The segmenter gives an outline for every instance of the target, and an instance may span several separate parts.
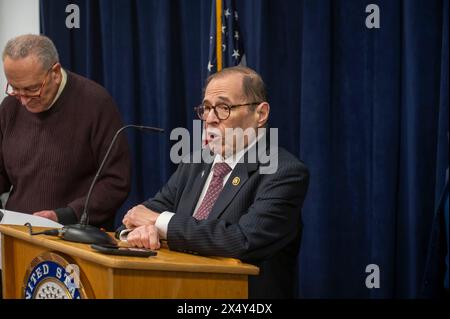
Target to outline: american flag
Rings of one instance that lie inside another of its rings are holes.
[[[234,0],[212,0],[209,47],[209,58],[207,68],[207,76],[221,70],[226,67],[235,66],[240,64],[245,65],[244,48],[241,33],[239,27],[239,17]]]

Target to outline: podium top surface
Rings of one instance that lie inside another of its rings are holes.
[[[10,236],[53,251],[61,252],[71,256],[87,260],[107,267],[123,269],[148,270],[174,271],[191,272],[224,273],[248,275],[257,275],[259,272],[259,268],[253,265],[247,264],[233,258],[215,257],[208,257],[189,254],[174,251],[164,248],[157,250],[157,256],[147,257],[148,258],[139,257],[119,256],[107,255],[96,252],[88,244],[76,243],[65,241],[57,237],[42,235],[31,236],[28,232],[28,228],[24,226],[8,225],[0,225],[0,233]],[[33,231],[40,231],[49,228],[33,227]]]

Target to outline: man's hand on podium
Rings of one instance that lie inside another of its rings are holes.
[[[58,222],[58,218],[55,212],[56,211],[50,210],[42,210],[44,211],[39,211],[32,214],[38,216],[52,220],[56,222]]]
[[[154,225],[157,219],[160,214],[153,211],[149,209],[143,205],[137,205],[130,209],[125,215],[122,222],[128,229],[132,229],[138,227],[146,225]]]
[[[127,235],[127,241],[129,245],[134,247],[145,248],[154,250],[155,249],[159,249],[161,246],[158,233],[158,229],[152,224],[141,226],[136,228],[131,232]]]

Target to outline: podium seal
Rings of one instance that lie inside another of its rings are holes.
[[[77,265],[69,262],[62,256],[56,253],[45,253],[33,259],[29,266],[24,279],[23,296],[26,299],[82,299],[87,298],[83,287],[80,280],[80,272]]]

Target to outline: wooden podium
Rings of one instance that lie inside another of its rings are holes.
[[[248,290],[247,283],[249,275],[258,275],[259,269],[255,266],[243,263],[236,259],[216,257],[205,257],[171,251],[162,247],[155,256],[145,258],[105,255],[94,251],[89,245],[68,242],[56,237],[43,235],[31,236],[25,226],[0,225],[2,236],[2,281],[4,298],[23,298],[37,297],[34,293],[38,291],[34,285],[48,273],[52,271],[52,265],[57,265],[54,271],[58,278],[62,278],[60,265],[77,268],[79,276],[78,289],[80,298],[178,298],[182,299],[197,298],[248,298]],[[38,295],[51,296],[59,290],[55,278],[45,278],[47,285]],[[34,227],[35,232],[43,229]],[[68,298],[74,297],[66,292]]]

